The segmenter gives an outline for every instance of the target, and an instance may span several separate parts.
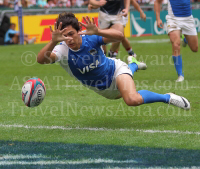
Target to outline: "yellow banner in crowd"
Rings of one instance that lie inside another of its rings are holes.
[[[23,16],[24,33],[29,35],[29,38],[36,37],[36,43],[46,43],[51,39],[49,25],[54,25],[55,19],[59,16],[56,14],[52,15],[31,15]],[[95,19],[95,21],[98,25],[98,13],[79,13],[74,15],[76,15],[76,16],[79,21],[83,22],[82,17],[85,16],[89,16],[90,18],[94,17]],[[125,35],[126,37],[130,37],[130,18],[129,16],[128,22],[124,31],[125,31]],[[18,28],[18,18],[17,16],[13,16],[9,19],[11,19],[11,22],[16,24],[16,30],[20,30]]]

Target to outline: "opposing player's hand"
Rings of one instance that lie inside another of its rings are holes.
[[[94,7],[90,4],[88,4],[88,9],[90,12],[93,8]]]
[[[122,12],[122,16],[126,17],[128,14],[128,9],[123,9]]]
[[[73,38],[69,37],[65,37],[63,34],[66,29],[61,30],[62,24],[62,23],[61,21],[58,27],[57,26],[57,22],[55,22],[54,25],[54,30],[53,30],[51,25],[50,28],[50,29],[52,37],[52,41],[57,43],[58,42],[64,41],[66,40],[70,40]]]
[[[88,6],[88,10],[91,11],[93,9],[98,9],[99,7],[100,6],[96,6],[89,4]]]
[[[143,12],[140,13],[140,18],[145,21],[146,21],[146,14]]]
[[[88,16],[82,18],[84,19],[84,20],[86,24],[85,24],[81,22],[78,22],[87,29],[85,30],[87,31],[81,32],[78,33],[81,35],[85,34],[88,35],[93,35],[98,34],[98,29],[95,23],[94,18],[92,18],[92,22]]]
[[[157,25],[159,28],[163,28],[163,24],[161,19],[160,19],[158,20],[157,21]]]

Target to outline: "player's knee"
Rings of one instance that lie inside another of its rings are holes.
[[[181,42],[177,41],[173,43],[173,48],[177,50],[178,49],[180,49],[180,43]]]
[[[129,106],[136,106],[140,105],[138,101],[137,97],[129,96],[128,97],[124,99],[125,103]]]
[[[193,47],[191,50],[194,52],[198,52],[198,45],[194,46]]]

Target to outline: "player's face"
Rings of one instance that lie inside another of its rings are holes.
[[[67,40],[65,41],[66,43],[71,49],[76,50],[80,49],[80,47],[82,43],[82,39],[81,37],[75,29],[70,25],[71,26],[67,26],[65,31],[64,31],[63,35],[67,37],[71,37],[72,38],[71,40]]]

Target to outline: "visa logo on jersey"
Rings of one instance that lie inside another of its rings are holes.
[[[89,72],[94,69],[97,68],[100,62],[99,62],[97,59],[95,63],[91,63],[91,64],[86,66],[82,69],[76,68],[81,72],[79,73],[86,74],[84,73]]]

